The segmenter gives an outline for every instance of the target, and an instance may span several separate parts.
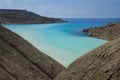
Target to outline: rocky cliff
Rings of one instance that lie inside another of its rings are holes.
[[[99,38],[107,40],[112,40],[116,39],[120,37],[120,23],[113,24],[111,23],[107,25],[102,27],[95,27],[87,29],[84,29],[83,32],[90,36]]]
[[[74,62],[64,71],[53,80],[120,80],[120,39],[116,39],[116,40],[111,41],[108,43],[104,45],[103,45],[96,49],[86,54],[78,59]]]
[[[50,18],[42,16],[39,15],[32,12],[30,12],[26,10],[19,10],[5,9],[0,9],[0,23],[11,24],[9,23],[20,24],[24,24],[39,23],[54,23],[65,22],[61,19],[57,18]]]
[[[108,40],[112,40],[106,44],[105,44],[86,54],[79,58],[75,61],[66,69],[60,64],[50,57],[46,55],[37,49],[28,42],[21,37],[9,30],[5,28],[0,25],[0,80],[120,80],[120,38],[118,39],[117,40],[116,38],[120,37],[120,22],[116,24],[110,24],[104,27],[102,27],[86,29],[82,32],[84,32],[90,36],[92,36]],[[12,23],[16,24],[21,23],[49,23],[56,21],[57,20],[52,18],[53,21],[49,20],[47,20],[48,18],[39,16],[39,15],[23,10],[0,10],[0,22],[3,23]],[[59,18],[58,21],[62,22]],[[112,39],[116,39],[116,40],[114,40]]]
[[[54,78],[65,69],[62,65],[57,62],[50,57],[46,55],[34,47],[28,42],[16,34],[5,28],[1,26],[0,27],[0,80],[52,80]]]

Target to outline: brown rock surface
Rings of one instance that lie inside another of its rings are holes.
[[[120,39],[116,39],[116,40],[111,41],[104,45],[103,45],[96,49],[86,54],[78,59],[74,62],[64,71],[53,80],[120,80]]]
[[[107,25],[102,27],[98,27],[86,29],[83,30],[83,32],[90,36],[99,38],[107,40],[112,40],[116,39],[120,37],[120,23],[113,24],[111,23]]]
[[[31,45],[31,44],[19,36],[7,29],[1,26],[0,27],[0,80],[2,79],[3,80],[52,80],[54,78],[61,72],[65,69],[62,65],[57,62],[50,57],[44,54]]]
[[[18,80],[15,78],[10,74],[9,75],[9,71],[8,73],[4,68],[0,67],[0,80]]]

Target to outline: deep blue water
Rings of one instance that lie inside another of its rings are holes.
[[[97,26],[102,26],[107,24],[111,22],[113,22],[115,23],[120,21],[120,19],[78,19],[72,18],[74,19],[63,19],[69,21],[68,23],[64,23],[46,24],[20,24],[14,25],[16,24],[7,25],[7,24],[3,26],[5,26],[11,30],[18,34],[27,40],[41,51],[50,56],[62,64],[67,67],[68,65],[81,56],[90,51],[107,42],[107,41],[100,39],[88,37],[88,36],[82,33],[82,30],[86,28]]]
[[[63,18],[63,20],[73,23],[76,23],[87,24],[85,23],[90,24],[97,24],[95,23],[99,24],[103,24],[106,25],[108,23],[113,23],[120,22],[120,18]]]

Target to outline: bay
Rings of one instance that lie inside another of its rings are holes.
[[[115,22],[120,21],[120,19],[85,19],[77,19],[73,18],[69,19],[67,18],[63,20],[66,20],[70,22],[66,23],[61,23],[43,24],[4,24],[5,27],[11,30],[21,36],[28,41],[33,45],[38,48],[38,49],[51,57],[56,60],[60,63],[64,65],[66,67],[75,60],[81,56],[94,49],[107,42],[109,42],[108,41],[91,37],[89,37],[83,33],[82,32],[83,29],[96,26],[102,26],[110,22]]]

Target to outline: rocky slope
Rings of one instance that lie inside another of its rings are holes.
[[[54,78],[61,72],[65,69],[62,65],[57,62],[50,57],[41,52],[30,44],[30,43],[25,40],[16,34],[5,28],[1,26],[0,27],[0,80],[52,80]]]
[[[112,40],[116,39],[120,37],[120,23],[113,24],[111,23],[107,25],[102,27],[98,27],[86,29],[83,30],[83,32],[90,36],[99,38],[107,40]]]
[[[26,24],[31,23],[29,24],[34,23],[51,23],[64,22],[62,19],[56,18],[50,18],[41,16],[32,12],[31,12],[24,10],[18,10],[4,9],[0,9],[0,23],[4,23],[9,24],[10,23],[19,24],[23,23],[21,24],[25,24],[28,23]]]
[[[104,45],[103,45],[96,49],[86,54],[78,59],[74,62],[64,71],[53,80],[120,80],[120,39],[116,39],[116,40],[111,41],[108,43]]]
[[[110,24],[104,27],[98,28],[94,28],[86,29],[82,32],[84,32],[90,36],[92,36],[108,40],[109,40],[113,40],[107,43],[108,44],[103,45],[96,49],[86,54],[75,61],[66,69],[60,64],[34,47],[28,42],[21,37],[9,30],[5,28],[0,25],[0,80],[120,80],[120,39],[117,39],[119,36],[120,31],[119,26],[120,28],[120,23],[116,23],[118,24]],[[36,14],[22,10],[0,10],[0,22],[3,23],[12,23],[16,24],[21,23],[50,23],[55,21],[56,22],[63,22],[59,19],[56,19],[58,20],[52,18],[52,22],[50,18],[42,17]],[[117,40],[114,40],[112,39],[116,39]]]

